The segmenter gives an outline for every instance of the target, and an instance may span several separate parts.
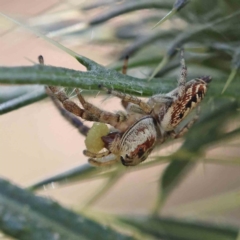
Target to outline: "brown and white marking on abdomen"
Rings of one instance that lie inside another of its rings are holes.
[[[151,117],[150,116],[142,119],[134,124],[123,136],[121,140],[120,146],[120,150],[121,160],[122,161],[124,165],[135,165],[145,160],[146,158],[154,147],[155,144],[157,139],[157,134],[155,120]]]
[[[174,102],[173,103],[169,108],[163,117],[162,122],[161,120],[161,125],[165,131],[172,131],[188,114],[188,113],[192,110],[201,102],[205,95],[207,90],[207,85],[208,81],[211,81],[209,79],[205,81],[204,77],[203,79],[195,79],[191,81],[186,85],[186,89],[185,93],[182,98]]]

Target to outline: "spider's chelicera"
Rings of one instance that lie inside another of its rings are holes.
[[[178,138],[184,135],[193,124],[199,118],[199,106],[197,112],[194,118],[189,121],[184,127],[175,133],[176,128],[182,121],[202,100],[206,93],[208,84],[211,80],[211,77],[207,76],[194,79],[190,81],[186,82],[187,70],[183,56],[183,51],[181,51],[181,74],[179,79],[177,88],[166,94],[158,94],[151,97],[145,102],[138,98],[130,95],[100,86],[100,88],[117,97],[122,100],[122,104],[126,111],[125,113],[121,112],[113,113],[102,110],[86,101],[78,90],[76,90],[77,96],[82,106],[82,108],[68,98],[65,92],[54,86],[48,86],[48,92],[63,115],[75,125],[79,128],[80,132],[86,133],[88,129],[74,116],[77,116],[85,120],[104,123],[111,125],[115,130],[101,137],[105,149],[95,153],[88,150],[84,150],[84,154],[89,157],[89,163],[96,166],[110,165],[120,160],[124,166],[133,166],[138,164],[147,159],[147,158],[155,146],[162,143],[170,136],[174,138]],[[56,102],[56,98],[62,103],[64,109]],[[43,65],[43,58],[40,56],[39,60]],[[125,72],[126,66],[123,67]]]

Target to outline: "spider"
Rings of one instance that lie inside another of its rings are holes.
[[[84,154],[89,158],[89,163],[95,166],[102,166],[111,165],[119,161],[126,166],[134,166],[146,160],[149,155],[157,144],[161,144],[169,137],[177,138],[182,137],[199,117],[199,106],[197,109],[195,117],[191,120],[181,129],[175,133],[176,128],[182,121],[202,100],[207,90],[208,84],[211,80],[211,77],[207,76],[196,78],[186,83],[187,69],[183,55],[183,49],[180,53],[181,59],[181,73],[178,82],[178,86],[173,90],[166,94],[158,94],[151,97],[145,102],[138,98],[130,95],[107,88],[101,85],[98,87],[108,93],[121,99],[122,104],[126,111],[125,113],[121,112],[113,113],[102,110],[86,101],[80,92],[76,90],[77,97],[82,106],[82,108],[68,98],[64,91],[55,86],[48,86],[47,91],[62,114],[86,136],[89,129],[76,117],[89,121],[99,122],[111,125],[115,130],[101,137],[105,150],[94,153],[88,150],[84,150]],[[127,60],[125,60],[122,73],[126,75],[127,64]],[[43,57],[39,55],[39,62],[43,65]],[[61,107],[57,99],[62,103],[63,107]]]

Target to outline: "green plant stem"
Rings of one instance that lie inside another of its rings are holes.
[[[39,87],[39,88],[27,93],[20,96],[7,101],[1,104],[0,105],[0,115],[6,113],[11,112],[9,111],[15,110],[22,107],[38,101],[43,99],[47,96],[45,90],[43,86]]]
[[[171,8],[173,4],[171,1],[167,2],[155,0],[151,0],[145,1],[140,0],[136,1],[129,1],[121,5],[117,5],[112,8],[105,13],[101,14],[98,16],[89,21],[89,25],[94,25],[102,23],[115,17],[130,12],[142,9],[148,9],[152,8],[163,9],[171,9]]]
[[[35,196],[29,192],[22,189],[0,178],[0,230],[7,234],[20,240],[41,240],[45,239],[52,240],[56,239],[61,240],[77,240],[81,239],[85,240],[100,239],[108,240],[117,239],[122,240],[133,239],[133,238],[120,234],[105,226],[105,227],[95,222],[62,207],[57,203],[45,198]]]
[[[126,171],[122,169],[119,169],[110,174],[110,176],[107,181],[101,189],[96,193],[94,195],[87,203],[84,208],[86,208],[90,206],[96,202],[102,196],[113,187],[118,180],[123,176]]]

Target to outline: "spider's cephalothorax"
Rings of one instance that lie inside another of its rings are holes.
[[[186,83],[187,70],[183,56],[183,51],[181,51],[181,75],[179,79],[177,88],[166,94],[160,94],[152,96],[146,103],[136,97],[99,86],[104,90],[122,100],[122,106],[126,109],[126,113],[119,112],[115,113],[104,111],[98,108],[85,100],[78,90],[76,90],[77,96],[82,106],[82,108],[68,98],[64,91],[60,91],[58,87],[49,86],[50,92],[62,103],[64,108],[71,113],[86,120],[105,123],[111,125],[115,130],[103,136],[98,137],[102,139],[105,150],[95,153],[88,150],[84,150],[84,154],[90,158],[89,162],[94,165],[100,166],[105,165],[110,165],[120,160],[124,166],[133,166],[138,164],[146,159],[154,148],[156,144],[161,144],[169,136],[176,138],[183,136],[192,125],[198,118],[198,110],[195,117],[190,121],[177,133],[175,131],[176,128],[189,113],[192,110],[201,102],[207,90],[207,86],[211,79],[210,77],[202,77],[194,79]],[[78,124],[72,119],[77,118],[61,109],[62,114],[74,124],[82,128],[81,122]],[[126,70],[126,66],[122,69]]]

